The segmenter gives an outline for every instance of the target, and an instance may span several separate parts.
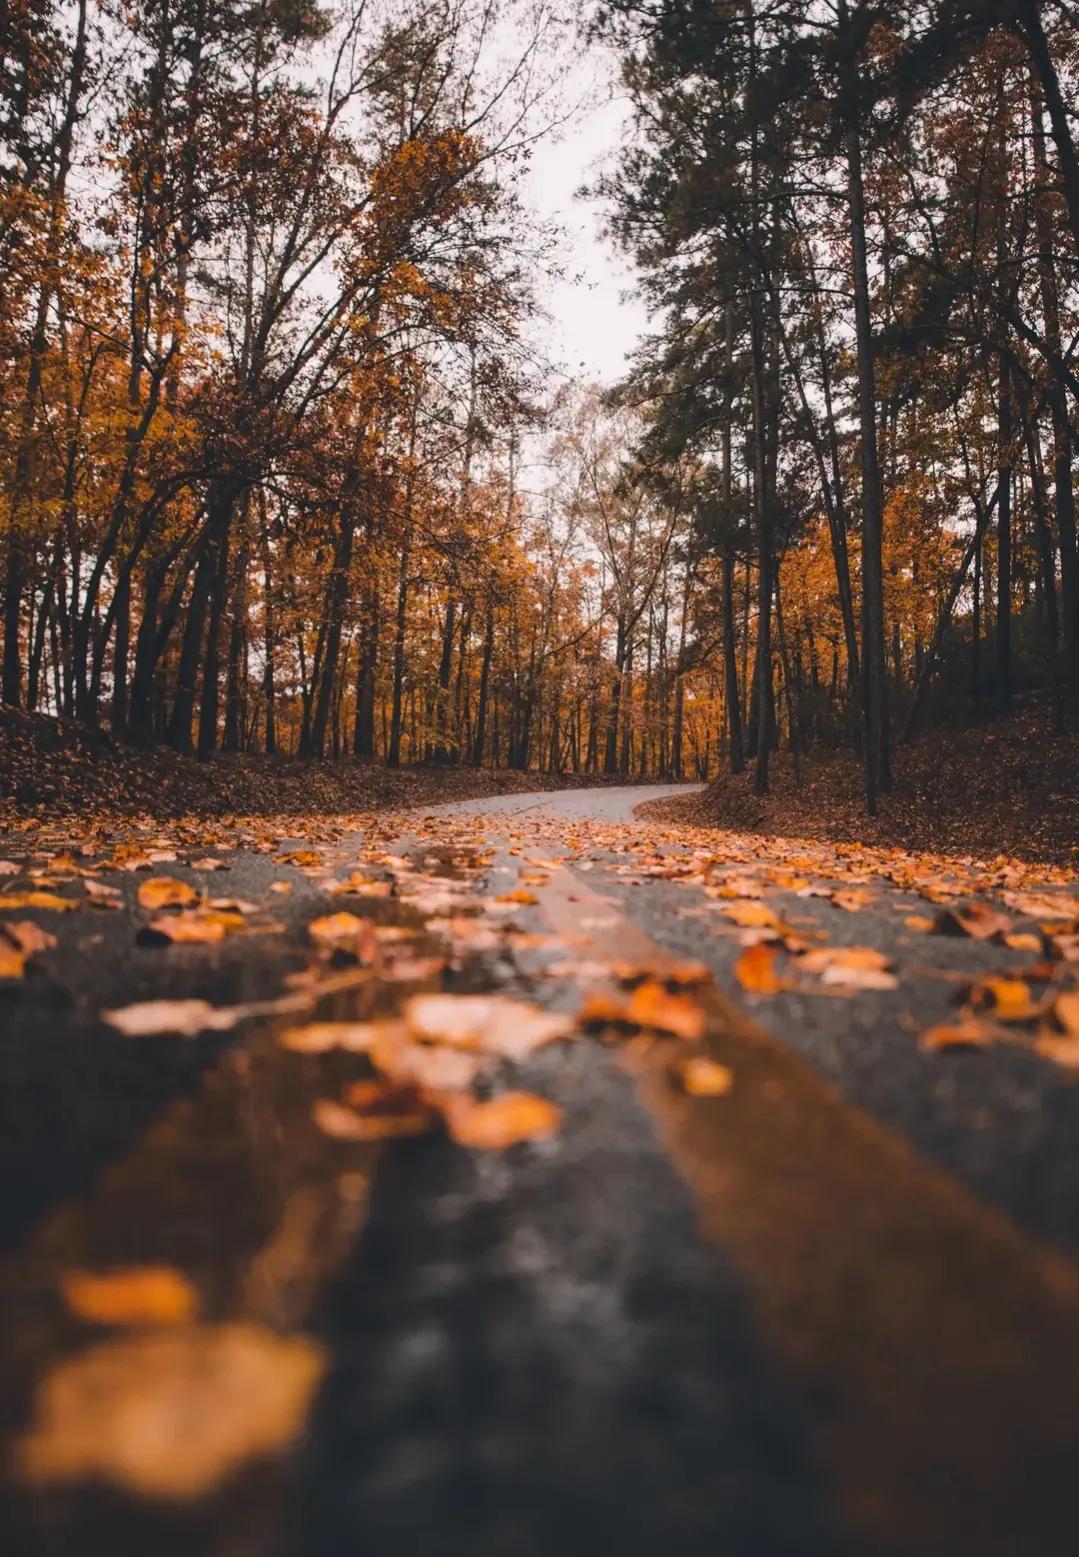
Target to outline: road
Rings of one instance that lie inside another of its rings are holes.
[[[1054,1557],[1071,1549],[1079,1511],[1079,1087],[1023,1034],[976,1050],[927,1051],[918,1035],[949,1021],[969,984],[1022,972],[1042,1008],[1074,979],[1067,961],[1033,974],[1030,917],[1013,908],[1015,942],[927,933],[928,915],[1017,891],[1066,898],[1073,888],[961,862],[932,862],[674,829],[635,818],[635,807],[670,791],[610,788],[464,803],[413,817],[323,825],[299,839],[251,826],[91,837],[71,862],[59,836],[34,836],[39,888],[77,899],[87,880],[122,893],[118,909],[20,910],[57,936],[4,991],[4,1429],[13,1452],[5,1510],[16,1553],[132,1552],[299,1557],[627,1552],[795,1557],[826,1554]],[[369,1070],[364,1054],[293,1052],[281,1032],[297,1015],[265,1008],[311,987],[311,920],[344,909],[381,928],[388,958],[404,932],[412,961],[367,973],[339,948],[316,964],[320,992],[302,1019],[347,1020],[394,1012],[412,988],[502,992],[572,1014],[626,962],[675,982],[693,958],[715,978],[691,1000],[708,1018],[699,1051],[730,1081],[724,1095],[692,1096],[671,1081],[682,1038],[609,1031],[549,1045],[480,1081],[481,1096],[510,1084],[553,1101],[565,1116],[553,1137],[499,1151],[466,1150],[439,1132],[382,1144],[335,1139],[313,1124],[320,1102]],[[181,1273],[199,1308],[171,1330],[160,1312],[92,1319],[65,1298],[71,1274],[150,1266]],[[138,888],[156,871],[240,903],[245,929],[214,944],[153,944]],[[259,1449],[241,1405],[263,1382],[234,1363],[239,1330],[272,1357],[264,1436],[283,1366],[266,1337],[308,1348],[323,1369],[291,1431]],[[256,1007],[229,1031],[124,1038],[101,1014],[146,999]],[[817,947],[874,949],[894,972],[887,988],[822,987],[803,957]],[[772,992],[747,992],[734,966],[761,933],[777,951]],[[25,838],[0,847],[16,866],[30,865]],[[137,1448],[113,1442],[117,1417],[132,1422]]]

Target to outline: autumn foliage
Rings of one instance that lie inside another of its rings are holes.
[[[1079,168],[1067,103],[1075,83],[1076,30],[1060,7],[948,4],[763,8],[615,2],[589,11],[594,45],[620,50],[636,127],[601,190],[614,232],[634,257],[656,324],[615,392],[553,383],[537,342],[551,247],[520,192],[530,146],[559,115],[547,95],[568,48],[553,8],[476,1],[350,5],[334,15],[302,0],[242,7],[225,0],[58,6],[27,0],[5,12],[0,110],[0,526],[3,554],[3,701],[183,752],[247,751],[697,778],[750,763],[763,793],[774,749],[845,745],[862,753],[870,807],[891,784],[891,743],[925,717],[963,719],[1031,690],[1063,703],[1079,682],[1079,584],[1072,485]]]

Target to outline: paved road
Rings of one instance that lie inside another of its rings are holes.
[[[738,944],[717,932],[716,903],[701,886],[651,875],[634,807],[669,790],[628,788],[522,796],[443,808],[410,842],[417,907],[364,895],[330,900],[383,924],[422,923],[439,895],[505,893],[524,869],[543,878],[507,918],[524,932],[460,960],[447,988],[497,988],[575,1009],[589,969],[613,957],[658,967],[666,956],[703,958],[717,975],[707,1047],[735,1078],[728,1098],[688,1098],[669,1084],[672,1041],[553,1045],[508,1075],[563,1107],[566,1125],[553,1140],[485,1155],[433,1137],[376,1147],[329,1141],[311,1125],[312,1103],[365,1068],[360,1056],[286,1053],[273,1022],[254,1020],[229,1034],[125,1040],[99,1022],[100,1011],[138,999],[202,997],[222,1006],[264,1000],[307,963],[306,924],[329,909],[320,875],[253,846],[211,849],[227,866],[212,889],[273,907],[281,934],[230,938],[217,946],[136,947],[138,873],[101,872],[125,894],[123,912],[36,916],[60,937],[35,978],[4,988],[4,1429],[18,1445],[57,1367],[101,1343],[57,1298],[65,1272],[159,1262],[186,1273],[201,1295],[202,1330],[235,1322],[319,1342],[329,1368],[291,1457],[250,1464],[206,1495],[178,1502],[109,1479],[12,1477],[5,1509],[15,1553],[157,1552],[228,1557],[429,1557],[725,1551],[739,1557],[893,1553],[919,1557],[1055,1557],[1070,1550],[1079,1512],[1079,1090],[1038,1054],[1005,1044],[979,1055],[923,1054],[914,1034],[951,1011],[956,978],[998,970],[1011,954],[986,943],[913,934],[903,921],[925,901],[877,878],[858,913],[771,884],[767,902],[805,934],[884,949],[901,971],[900,988],[829,999],[796,989],[752,1000],[731,977]],[[390,845],[345,831],[317,841],[336,877]],[[323,1000],[319,1017],[366,1015],[400,993],[367,984]],[[167,873],[206,885],[194,840]],[[588,841],[560,865],[558,840],[593,823]]]
[[[546,824],[588,821],[604,824],[629,823],[638,807],[652,801],[699,792],[704,786],[693,784],[595,787],[575,790],[504,795],[481,801],[463,801],[433,808],[435,814],[456,817],[490,818],[492,822],[510,816]]]

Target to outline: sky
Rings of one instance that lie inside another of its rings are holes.
[[[610,384],[624,374],[627,356],[648,323],[643,306],[633,296],[633,272],[613,243],[602,235],[602,209],[598,202],[578,196],[581,185],[592,182],[613,159],[628,127],[628,106],[615,92],[613,67],[597,50],[574,73],[571,95],[587,100],[568,125],[537,143],[525,185],[525,197],[539,215],[562,228],[565,277],[543,295],[552,323],[543,328],[543,347],[570,377]]]

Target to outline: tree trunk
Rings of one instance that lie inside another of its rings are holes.
[[[856,325],[862,502],[862,671],[866,801],[869,814],[876,814],[878,792],[892,788],[888,731],[882,550],[883,500],[877,445],[875,369],[869,287],[861,140],[858,120],[857,61],[851,45],[845,43],[844,62],[847,126],[846,139],[848,199]],[[851,28],[846,0],[838,0],[839,24],[849,40]]]

